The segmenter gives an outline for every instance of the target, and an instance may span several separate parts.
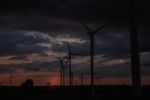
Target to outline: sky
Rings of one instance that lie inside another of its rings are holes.
[[[25,79],[32,78],[36,84],[41,85],[45,85],[47,81],[55,85],[59,83],[59,69],[60,65],[56,58],[51,55],[62,57],[66,56],[68,51],[66,41],[70,43],[72,53],[77,54],[81,56],[73,56],[72,68],[78,81],[78,77],[83,73],[89,80],[90,70],[89,55],[90,49],[90,45],[89,36],[86,32],[86,30],[80,23],[81,20],[93,30],[93,31],[109,21],[110,23],[106,26],[100,31],[95,34],[95,59],[94,68],[95,76],[99,76],[103,77],[104,83],[107,84],[111,82],[118,82],[114,84],[126,84],[131,83],[130,79],[131,74],[130,53],[129,14],[129,0],[8,0],[0,1],[0,82],[4,85],[8,85],[10,73],[13,77],[14,85],[18,85],[22,83]],[[147,79],[150,75],[150,36],[149,32],[150,24],[150,17],[149,12],[150,8],[148,0],[136,0],[136,6],[137,14],[136,19],[138,30],[140,47],[141,72],[143,79],[143,84],[150,84],[150,80]],[[66,68],[66,78],[68,77],[68,73]]]

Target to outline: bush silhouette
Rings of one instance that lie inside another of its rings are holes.
[[[34,83],[32,79],[27,79],[22,85],[22,87],[29,89],[32,89],[34,85]]]

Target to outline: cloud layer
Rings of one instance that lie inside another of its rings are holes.
[[[86,33],[84,26],[80,25],[79,20],[83,20],[93,31],[105,23],[111,18],[111,23],[95,35],[95,68],[96,74],[100,74],[106,76],[121,76],[130,75],[130,44],[128,6],[128,1],[126,0],[86,0],[26,0],[15,0],[11,1],[5,0],[6,1],[1,1],[0,6],[0,55],[4,61],[9,63],[8,64],[0,63],[0,68],[2,72],[14,71],[19,69],[29,71],[52,71],[58,66],[58,62],[56,66],[56,59],[50,55],[62,56],[67,54],[67,46],[65,42],[68,40],[70,44],[72,52],[80,55],[79,57],[75,56],[73,58],[73,69],[76,71],[83,72],[89,74],[89,44],[89,37]],[[149,58],[150,46],[149,48],[150,41],[149,36],[150,38],[149,30],[150,22],[148,13],[150,9],[147,1],[141,0],[143,1],[137,0],[137,22],[140,42],[141,60],[142,71],[145,75],[149,75]],[[33,55],[39,55],[34,57]]]

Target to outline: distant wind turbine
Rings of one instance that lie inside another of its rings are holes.
[[[101,83],[103,78],[102,76],[95,76],[95,81],[96,85],[100,85],[100,81]]]
[[[81,86],[83,86],[84,82],[84,74],[82,73],[80,77],[81,82]]]
[[[73,72],[71,74],[72,85],[74,85],[75,73],[76,75],[77,71]]]
[[[71,87],[72,83],[72,76],[71,78],[72,74],[72,55],[70,46],[67,40],[68,55],[68,59],[69,67],[69,84]]]
[[[72,53],[70,45],[68,41],[65,43],[67,43],[68,53],[68,58],[67,62],[69,67],[69,85],[72,86],[73,82],[73,80],[72,73],[73,75],[72,70],[72,56],[81,56],[81,55],[73,53]]]
[[[65,85],[65,66],[64,66],[64,61],[67,57],[56,57],[56,56],[54,56],[59,62],[60,63],[60,83],[61,83],[61,86],[64,86]],[[53,56],[53,55],[52,55]]]
[[[10,86],[11,88],[12,84],[12,80],[13,76],[12,77],[12,72],[10,72],[9,80]]]

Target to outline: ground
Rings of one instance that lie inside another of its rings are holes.
[[[86,100],[102,100],[111,99],[116,100],[125,99],[134,99],[149,100],[150,98],[150,86],[146,86],[142,87],[143,94],[140,96],[133,96],[131,92],[131,87],[127,86],[96,86],[95,89],[95,93],[91,95],[90,86],[75,86],[71,87],[65,86],[67,87],[29,87],[31,88],[25,87],[0,87],[0,96],[2,99],[0,100],[61,100],[59,99],[66,100],[81,100],[79,99]]]

